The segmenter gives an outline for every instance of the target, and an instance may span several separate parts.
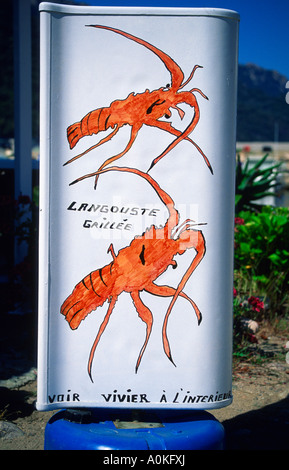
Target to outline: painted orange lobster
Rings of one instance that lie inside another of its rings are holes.
[[[65,165],[75,160],[108,141],[116,134],[121,127],[127,124],[131,126],[131,133],[129,142],[123,151],[109,158],[100,166],[99,171],[127,153],[136,139],[138,132],[143,125],[157,127],[172,134],[176,137],[160,155],[153,160],[148,171],[161,159],[180,142],[185,139],[194,145],[203,157],[211,172],[213,172],[210,162],[198,145],[188,137],[197,125],[200,117],[199,107],[193,92],[199,92],[204,98],[208,99],[200,89],[194,88],[189,91],[179,91],[191,81],[197,68],[202,66],[195,65],[188,79],[184,82],[184,75],[181,69],[172,58],[162,51],[144,40],[125,32],[111,27],[99,25],[86,25],[92,27],[105,29],[121,35],[146,47],[160,58],[171,75],[171,85],[167,85],[151,92],[147,89],[144,93],[130,93],[126,99],[113,101],[109,107],[96,109],[84,116],[80,122],[76,122],[68,127],[67,136],[70,147],[72,150],[81,138],[107,130],[111,128],[112,132],[85,151],[67,161]],[[189,125],[182,132],[174,128],[171,123],[159,120],[162,116],[168,119],[172,116],[170,108],[177,109],[181,120],[186,113],[177,105],[184,102],[194,109],[194,115]]]
[[[172,298],[164,319],[162,334],[164,352],[174,364],[167,335],[167,325],[169,316],[179,295],[188,300],[194,309],[199,325],[201,321],[201,313],[194,301],[183,292],[185,285],[205,254],[205,240],[201,230],[192,229],[193,221],[188,219],[178,226],[179,222],[179,214],[175,207],[172,199],[157,183],[150,175],[133,168],[110,167],[99,172],[116,171],[133,173],[140,176],[148,181],[167,208],[169,213],[168,220],[163,228],[157,228],[153,225],[140,236],[136,236],[131,243],[116,254],[111,243],[108,249],[112,256],[113,261],[105,266],[90,273],[77,284],[72,292],[64,302],[60,309],[72,329],[76,329],[89,313],[103,305],[106,300],[109,304],[108,310],[100,327],[90,352],[88,363],[88,372],[92,381],[91,369],[95,351],[101,337],[107,325],[119,295],[123,292],[129,292],[137,312],[142,321],[146,324],[146,336],[136,363],[136,373],[150,337],[153,323],[153,314],[140,298],[140,292],[145,291],[158,296]],[[194,259],[176,288],[165,285],[157,285],[154,281],[170,266],[176,268],[177,264],[173,257],[178,254],[183,254],[188,248],[194,248],[196,252]]]

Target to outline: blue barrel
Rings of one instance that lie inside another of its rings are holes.
[[[225,433],[222,424],[206,411],[183,412],[177,411],[144,411],[120,410],[114,411],[81,409],[83,410],[63,410],[55,414],[46,425],[44,449],[49,450],[224,450]]]

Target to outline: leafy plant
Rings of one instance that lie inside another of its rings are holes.
[[[269,299],[271,307],[274,311],[280,312],[289,300],[289,247],[288,243],[289,237],[289,209],[280,207],[263,206],[258,214],[250,211],[241,211],[236,219],[235,232],[235,270],[241,274],[241,278],[245,279],[249,282],[254,283],[255,288]]]
[[[277,180],[279,174],[283,172],[283,170],[281,170],[282,162],[279,162],[268,167],[264,167],[268,154],[267,154],[251,167],[251,162],[248,158],[244,166],[243,166],[240,160],[240,156],[237,157],[236,176],[236,189],[235,200],[236,212],[247,209],[252,210],[260,209],[260,205],[256,204],[255,202],[267,196],[275,196],[275,189],[279,184]]]

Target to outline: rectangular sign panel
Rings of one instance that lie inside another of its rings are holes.
[[[238,14],[227,10],[77,7],[44,3],[40,6],[41,28],[40,229],[38,410],[68,407],[170,408],[207,409],[225,406],[231,403],[233,259],[236,102],[237,72]]]

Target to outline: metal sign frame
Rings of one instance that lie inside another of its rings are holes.
[[[189,9],[75,7],[45,3],[40,5],[41,27],[40,232],[38,410],[68,407],[157,408],[208,409],[229,405],[231,401],[234,187],[238,28],[238,14],[227,10]]]

